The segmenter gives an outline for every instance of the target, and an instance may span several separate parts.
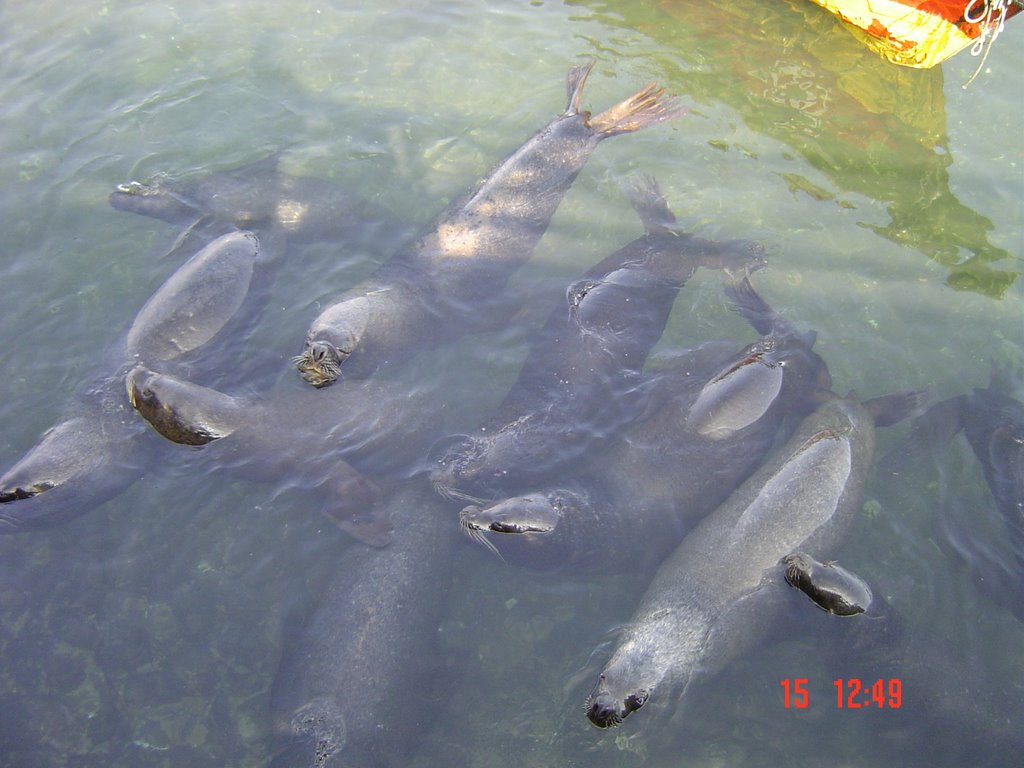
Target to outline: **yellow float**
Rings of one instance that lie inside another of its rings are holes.
[[[918,68],[928,68],[940,63],[970,45],[974,55],[984,54],[1002,29],[1005,21],[1020,12],[1024,3],[1011,0],[811,0],[837,16],[867,45],[893,63]]]

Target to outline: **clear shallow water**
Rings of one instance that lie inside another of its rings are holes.
[[[233,168],[280,149],[284,171],[329,178],[421,225],[562,108],[566,68],[588,58],[598,59],[584,102],[599,111],[653,78],[682,95],[692,112],[674,124],[602,144],[568,196],[520,282],[557,288],[640,231],[616,184],[631,172],[653,173],[680,220],[705,237],[758,239],[771,257],[756,286],[780,314],[816,332],[837,389],[869,396],[921,386],[944,398],[986,383],[992,356],[1020,360],[1024,331],[1020,270],[1024,242],[1019,101],[1011,78],[1021,69],[1021,22],[1011,23],[988,59],[988,72],[963,92],[977,61],[963,53],[935,72],[899,71],[877,60],[817,7],[794,3],[547,3],[201,4],[43,3],[0,10],[0,96],[6,129],[0,136],[0,207],[5,225],[0,467],[9,467],[52,425],[148,296],[177,265],[164,254],[179,234],[169,225],[113,211],[105,202],[113,186],[131,178]],[[270,688],[286,625],[316,593],[347,541],[311,507],[311,498],[210,474],[168,452],[128,493],[52,532],[0,538],[1,764],[15,766],[99,765],[246,766],[265,763]],[[637,716],[613,733],[588,726],[579,708],[614,626],[628,619],[642,579],[565,579],[518,572],[467,546],[456,564],[457,597],[440,632],[443,645],[462,661],[447,684],[424,695],[439,712],[414,765],[733,765],[886,763],[925,750],[927,707],[895,715],[836,711],[825,669],[809,645],[772,648],[723,675],[692,722],[654,731]],[[1024,678],[1020,624],[981,595],[941,548],[936,509],[975,510],[980,521],[992,517],[976,463],[960,439],[904,482],[877,476],[843,562],[873,577],[918,626],[938,628],[983,690],[1005,690]],[[327,244],[293,255],[252,338],[254,362],[283,388],[300,386],[286,369],[317,304],[358,279],[386,254],[339,254]],[[713,337],[752,338],[724,304],[715,276],[699,275],[685,289],[663,343],[667,349]],[[488,337],[464,345],[458,354],[513,376],[523,349]],[[783,709],[778,679],[808,676],[817,687],[805,713]],[[454,357],[416,362],[423,375]],[[937,754],[933,763],[963,764],[962,755]],[[883,454],[906,430],[882,435]],[[998,540],[998,523],[978,522]]]

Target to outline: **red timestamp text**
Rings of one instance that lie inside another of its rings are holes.
[[[833,685],[836,690],[836,705],[838,709],[886,708],[896,709],[902,706],[902,681],[898,678],[882,678],[869,682],[865,682],[857,678],[841,678],[833,681]],[[785,678],[779,682],[783,690],[783,704],[785,708],[805,709],[810,704],[809,678]]]

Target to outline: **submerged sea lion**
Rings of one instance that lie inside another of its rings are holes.
[[[915,421],[915,433],[910,440],[923,440],[926,433],[946,441],[962,429],[981,466],[996,507],[1003,519],[1020,565],[1024,570],[1024,404],[1011,395],[1020,383],[1009,369],[994,365],[988,388],[975,388],[971,393],[953,397],[935,405]]]
[[[534,338],[518,379],[498,409],[473,435],[450,447],[439,460],[432,479],[439,492],[454,497],[492,496],[542,480],[607,441],[625,425],[637,418],[645,407],[650,380],[641,373],[650,350],[660,338],[679,291],[699,266],[745,272],[763,264],[758,245],[745,241],[713,242],[677,231],[674,217],[652,180],[631,189],[632,200],[647,233],[609,256],[568,287],[565,302],[557,307]]]
[[[183,226],[193,225],[204,220],[212,220],[241,228],[272,228],[282,231],[291,242],[330,241],[366,232],[367,226],[375,223],[379,229],[393,218],[381,209],[346,192],[342,187],[325,180],[287,175],[278,171],[279,154],[239,168],[206,174],[197,179],[159,178],[148,184],[132,181],[118,186],[108,199],[114,209],[152,217]]]
[[[916,401],[916,393],[879,398],[865,406],[846,398],[825,403],[803,421],[789,441],[689,535],[659,569],[587,701],[586,714],[595,726],[615,726],[657,694],[664,698],[673,690],[684,696],[691,685],[718,672],[733,659],[764,638],[776,614],[775,605],[781,591],[787,591],[779,559],[799,551],[822,557],[841,542],[860,505],[861,490],[873,456],[876,413],[881,421],[888,424],[906,415]]]
[[[758,296],[746,277],[726,287],[736,308],[766,335],[737,352],[732,342],[713,342],[677,356],[674,367],[660,375],[658,387],[672,394],[666,402],[611,443],[607,450],[590,459],[584,472],[533,491],[485,505],[466,507],[459,516],[463,531],[497,549],[507,559],[538,567],[569,567],[606,573],[657,564],[695,524],[717,507],[755,469],[791,419],[805,415],[821,401],[832,397],[827,366],[811,349],[815,336],[797,332]]]
[[[319,388],[336,381],[343,365],[347,376],[364,377],[383,364],[394,363],[416,349],[435,345],[439,336],[461,333],[480,319],[481,309],[501,290],[511,274],[529,258],[562,199],[600,140],[664,121],[681,114],[673,99],[666,99],[653,83],[623,102],[594,117],[580,108],[582,89],[593,64],[570,70],[567,81],[567,110],[490,171],[470,194],[445,209],[433,231],[402,249],[363,284],[350,290],[316,317],[306,336],[303,352],[294,361],[304,380]]]
[[[268,276],[263,267],[275,264],[281,254],[276,237],[258,238],[250,232],[231,232],[211,242],[174,273],[142,308],[129,330],[108,354],[100,376],[84,387],[67,410],[67,417],[45,433],[41,441],[0,478],[0,533],[46,527],[64,522],[121,493],[139,477],[150,449],[145,425],[133,414],[124,395],[125,361],[144,360],[195,369],[208,353],[215,356],[217,370],[233,367],[225,364],[226,355],[211,343],[240,317],[249,317],[252,304],[261,304],[265,296],[255,288]]]
[[[979,541],[974,529],[974,522],[964,524],[947,512],[941,522],[947,528],[946,536],[956,553],[974,575],[976,583],[998,603],[1009,609],[1020,621],[1024,621],[1024,404],[1012,396],[1020,386],[1020,371],[993,364],[989,386],[947,399],[932,406],[914,422],[914,428],[902,452],[913,454],[925,449],[945,445],[962,430],[980,464],[995,507],[1006,529],[1009,547],[1006,556],[988,543]]]
[[[0,533],[12,533],[46,528],[65,523],[123,492],[141,475],[152,447],[147,438],[145,426],[130,409],[124,397],[121,378],[114,376],[103,379],[94,387],[86,389],[77,396],[67,417],[49,429],[29,452],[0,477]]]
[[[318,605],[295,640],[287,644],[270,693],[274,736],[272,768],[318,768],[406,765],[414,744],[427,736],[431,713],[439,708],[424,699],[434,673],[440,671],[433,648],[451,587],[451,557],[455,543],[454,531],[435,522],[444,512],[444,501],[424,487],[410,485],[388,496],[384,509],[397,526],[391,546],[384,550],[351,546],[337,559]]]
[[[331,496],[325,512],[350,534],[378,547],[388,543],[390,526],[379,507],[380,489],[370,475],[391,479],[407,477],[421,470],[427,448],[447,428],[460,425],[470,401],[467,395],[488,373],[460,374],[458,383],[444,382],[432,387],[377,381],[347,381],[327,392],[289,391],[266,397],[236,397],[137,365],[128,375],[126,383],[130,402],[158,433],[175,442],[202,447],[205,471],[221,467],[255,481],[285,482],[289,487],[324,488]]]

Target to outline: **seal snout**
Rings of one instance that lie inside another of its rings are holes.
[[[648,691],[641,689],[633,692],[621,699],[615,698],[607,688],[605,675],[602,674],[596,687],[587,700],[585,708],[588,719],[596,726],[602,728],[609,728],[618,726],[631,713],[641,708],[646,702],[649,696]]]
[[[141,365],[136,365],[127,375],[125,381],[128,398],[133,408],[140,411],[142,407],[150,404],[155,397],[151,385],[154,376],[153,372]]]
[[[335,382],[340,377],[340,367],[343,359],[334,345],[324,340],[306,341],[306,347],[301,355],[294,358],[296,368],[304,380],[317,388],[325,387]]]
[[[435,442],[428,454],[428,460],[435,465],[431,475],[431,482],[440,494],[450,499],[484,503],[482,499],[463,489],[464,484],[475,476],[475,472],[469,465],[477,450],[477,442],[467,435],[453,435]]]

